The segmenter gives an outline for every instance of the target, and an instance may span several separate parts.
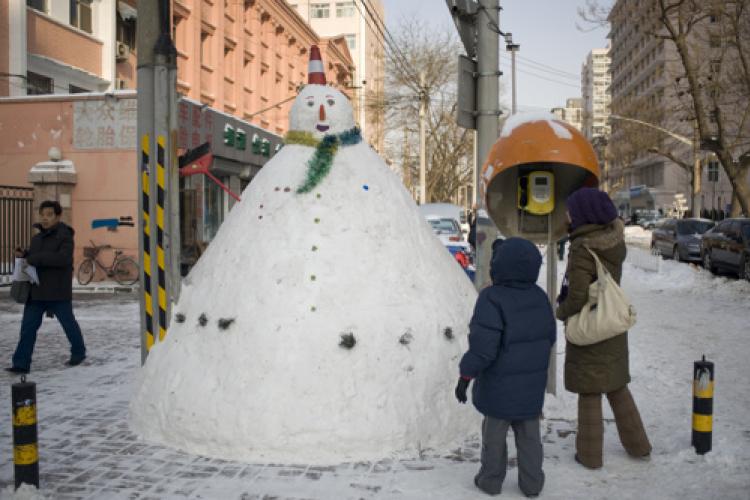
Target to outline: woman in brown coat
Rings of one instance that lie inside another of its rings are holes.
[[[576,460],[586,467],[599,469],[602,465],[603,427],[601,396],[605,393],[613,411],[620,440],[628,453],[635,457],[649,457],[651,448],[637,408],[626,384],[630,383],[627,332],[599,343],[583,346],[567,343],[564,371],[565,389],[578,394],[578,428],[576,440]],[[587,302],[589,285],[597,279],[595,262],[586,247],[594,252],[619,284],[626,251],[622,222],[617,216],[617,211],[607,194],[594,188],[581,188],[567,199],[568,217],[570,224],[570,248],[565,280],[558,301],[556,316],[563,321],[579,312]]]

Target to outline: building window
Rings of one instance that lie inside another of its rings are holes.
[[[344,36],[348,47],[350,51],[354,51],[356,48],[357,44],[357,40],[356,35],[352,34],[348,34]]]
[[[345,1],[343,2],[336,2],[336,17],[353,17],[355,13],[355,8],[354,1]]]
[[[330,18],[330,3],[314,3],[310,5],[310,18]]]
[[[116,40],[127,45],[133,50],[135,47],[136,25],[135,20],[131,19],[124,20],[118,13],[116,20]]]
[[[86,93],[91,92],[90,90],[70,84],[69,87],[69,93],[71,94]]]
[[[719,182],[719,162],[714,160],[708,161],[707,173],[709,182]]]
[[[70,0],[70,25],[75,27],[90,34],[93,33],[92,26],[92,0]]]
[[[27,95],[33,95],[52,94],[53,92],[54,84],[53,79],[33,72],[27,72]]]
[[[46,13],[47,11],[47,0],[26,0],[26,4],[27,6],[39,11]]]
[[[211,35],[206,32],[202,32],[201,34],[200,57],[200,61],[202,66],[211,67]]]
[[[204,241],[211,241],[217,233],[221,224],[225,217],[225,209],[226,203],[224,191],[214,182],[206,180],[204,187],[204,232],[203,237]],[[225,185],[229,185],[229,177],[223,177],[220,179]]]

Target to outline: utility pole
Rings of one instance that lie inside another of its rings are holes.
[[[485,211],[484,183],[481,177],[482,166],[499,135],[499,78],[502,74],[499,70],[499,35],[503,34],[499,28],[499,0],[446,0],[447,6],[453,18],[467,55],[459,55],[458,107],[457,122],[459,126],[475,130],[474,171],[473,181],[474,203],[478,210]],[[489,281],[489,264],[491,256],[491,246],[495,239],[496,229],[492,223],[486,224],[487,219],[483,216],[481,224],[477,224],[477,241],[484,242],[476,246],[475,263],[476,269],[475,286],[478,290]]]
[[[477,151],[479,163],[483,164],[499,135],[499,126],[498,122],[499,110],[499,57],[498,22],[499,0],[480,0],[477,16],[477,46],[476,50],[477,62],[477,126],[478,144]],[[476,201],[478,208],[485,208],[483,192]],[[477,186],[482,186],[481,179],[481,171],[478,167],[475,179]]]
[[[426,126],[427,104],[427,92],[424,73],[423,70],[420,74],[420,89],[419,128],[420,150],[420,205],[424,205],[426,202]]]
[[[412,181],[409,160],[408,130],[407,126],[404,126],[403,150],[402,165],[402,172],[404,185],[406,186],[408,191],[413,195],[412,188]]]
[[[477,43],[476,48],[477,71],[476,78],[476,93],[477,167],[474,180],[477,194],[475,201],[478,210],[486,211],[484,182],[481,176],[482,166],[486,160],[492,147],[499,137],[499,78],[501,74],[499,70],[499,0],[480,0],[476,20]],[[475,262],[476,271],[475,278],[475,287],[480,288],[491,281],[490,272],[491,248],[498,232],[493,223],[477,225],[477,242],[484,240],[482,244],[477,243]]]
[[[697,120],[694,123],[693,155],[694,157],[694,166],[692,174],[692,179],[691,194],[692,198],[691,203],[692,217],[700,217],[702,209],[702,201],[700,195],[702,188],[701,182],[702,180],[702,165],[700,155],[700,135]]]
[[[169,303],[176,299],[179,292],[179,198],[177,168],[175,155],[176,125],[176,52],[170,36],[170,0],[142,2],[139,6],[140,17],[137,30],[138,132],[140,148],[138,184],[140,201],[139,220],[139,246],[141,266],[141,362],[145,362],[148,352],[155,342],[164,339],[168,325]],[[175,265],[178,271],[174,274]]]

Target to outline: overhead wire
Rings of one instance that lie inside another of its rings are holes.
[[[534,73],[526,69],[517,68],[516,71],[537,78],[545,80],[550,82],[569,87],[579,89],[580,91],[580,85],[575,85],[575,84],[558,80]]]
[[[371,15],[367,5],[361,0],[367,14],[361,9],[357,0],[353,3],[357,9],[369,28],[375,33],[379,33],[382,38],[377,38],[379,43],[386,53],[389,53],[391,59],[402,73],[406,75],[415,82],[419,79],[410,71],[408,62],[393,44],[380,27],[374,17]],[[372,24],[369,19],[369,18],[372,18]],[[373,29],[373,23],[375,26]]]
[[[519,55],[517,55],[519,62],[523,62],[530,65],[537,66],[551,73],[556,73],[562,76],[579,79],[580,75],[555,68],[551,66],[533,60],[523,56]]]
[[[395,39],[374,7],[368,6],[367,0],[361,0],[364,7],[374,22],[379,28],[381,34],[389,45],[394,47],[404,66],[408,70],[410,69],[409,62],[404,53],[402,52]],[[416,77],[412,72],[406,72],[413,78]],[[380,29],[381,25],[383,29]],[[382,33],[384,29],[385,33]]]

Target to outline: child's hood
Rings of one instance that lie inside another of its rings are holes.
[[[528,240],[514,237],[506,240],[501,244],[495,246],[491,262],[491,276],[494,284],[498,284],[511,282],[532,284],[537,282],[542,261],[542,257],[536,246]]]

